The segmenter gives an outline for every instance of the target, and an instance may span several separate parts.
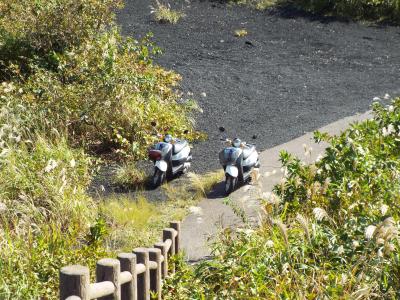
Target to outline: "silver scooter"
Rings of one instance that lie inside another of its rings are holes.
[[[190,146],[186,140],[173,139],[171,135],[166,135],[163,141],[156,144],[153,149],[150,149],[148,153],[149,159],[154,162],[154,173],[151,182],[152,186],[155,188],[159,186],[168,178],[172,178],[180,173],[186,173],[191,164],[192,158]]]
[[[251,179],[252,172],[260,167],[259,158],[255,145],[243,142],[238,138],[236,138],[232,141],[228,139],[224,140],[228,146],[220,152],[219,155],[220,164],[223,166],[225,173],[225,193],[228,195],[234,191],[239,184],[244,184]]]

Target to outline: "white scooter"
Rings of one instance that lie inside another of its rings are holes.
[[[260,167],[259,158],[255,145],[247,144],[236,137],[233,141],[228,139],[224,140],[228,146],[219,153],[219,158],[220,162],[224,169],[225,173],[225,193],[228,195],[234,191],[239,184],[243,184],[247,182],[251,179],[252,172]]]
[[[179,173],[186,173],[191,164],[192,158],[190,146],[186,140],[173,139],[171,135],[166,135],[163,141],[156,144],[153,149],[149,150],[148,154],[150,159],[154,162],[154,173],[152,179],[152,186],[155,188],[161,185],[167,178],[171,178],[175,176]]]

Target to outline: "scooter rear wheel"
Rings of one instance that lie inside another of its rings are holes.
[[[153,188],[156,188],[163,184],[163,183],[165,180],[166,176],[166,172],[162,172],[160,169],[156,168],[152,179],[152,184]]]
[[[225,185],[225,193],[226,195],[230,195],[235,189],[237,184],[237,177],[234,177],[228,174],[226,174]]]

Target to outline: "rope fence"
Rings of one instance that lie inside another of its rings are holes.
[[[169,263],[171,256],[178,254],[180,247],[180,222],[170,222],[170,228],[163,229],[163,235],[162,242],[156,243],[153,248],[135,248],[132,253],[122,253],[118,254],[117,259],[109,258],[100,259],[96,265],[96,283],[90,283],[90,271],[88,267],[77,265],[72,265],[61,268],[60,273],[60,300],[87,300],[91,299],[108,300],[150,300],[151,293],[157,295],[157,299],[161,300],[161,289],[163,280],[170,272],[175,273],[175,265]]]

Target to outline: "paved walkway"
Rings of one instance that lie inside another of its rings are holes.
[[[242,223],[240,218],[235,215],[231,207],[223,203],[227,200],[220,194],[224,184],[221,183],[213,194],[199,203],[198,207],[192,207],[191,213],[184,221],[182,225],[182,246],[185,251],[189,261],[196,261],[206,258],[211,255],[209,244],[221,228],[236,227]],[[274,185],[280,181],[282,174],[279,160],[279,151],[286,150],[307,162],[311,162],[315,160],[319,154],[323,151],[326,145],[322,144],[315,144],[313,140],[313,133],[308,133],[287,143],[271,148],[260,153],[261,166],[260,171],[259,187],[251,186],[245,186],[235,192],[230,196],[230,200],[236,207],[240,207],[246,213],[246,217],[252,220],[257,220],[258,213],[260,208],[259,203],[256,199],[255,193],[265,192],[271,192]],[[364,113],[345,118],[321,128],[320,131],[332,134],[338,134],[349,126],[349,124],[358,121],[364,120],[371,117],[371,112]],[[312,148],[311,154],[306,156],[304,149],[304,144]]]

